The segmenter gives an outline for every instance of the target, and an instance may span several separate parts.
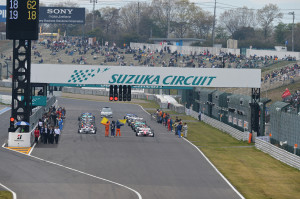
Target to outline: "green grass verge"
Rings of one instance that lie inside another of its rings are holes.
[[[219,170],[238,190],[245,198],[250,199],[294,199],[299,198],[300,192],[300,171],[289,166],[256,149],[253,144],[249,144],[246,142],[239,141],[225,133],[202,122],[192,122],[188,124],[188,140],[201,149],[201,150]],[[190,118],[190,115],[185,117]],[[147,108],[152,108],[148,106]]]
[[[12,193],[8,191],[0,191],[0,199],[12,199],[13,197]]]

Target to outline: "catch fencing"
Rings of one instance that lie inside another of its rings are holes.
[[[277,102],[273,104],[272,104],[270,108],[270,116],[271,114],[270,121],[271,127],[270,131],[272,135],[271,138],[271,142],[272,144],[276,144],[285,143],[285,149],[290,152],[293,153],[295,144],[300,145],[300,115],[296,113],[298,111],[293,111],[290,106],[285,106],[281,107],[281,103]],[[298,152],[297,150],[297,155],[300,155],[300,149]]]
[[[207,124],[208,124],[230,135],[236,139],[238,140],[247,141],[249,137],[249,132],[245,131],[245,132],[240,131],[224,123],[209,117],[203,114],[201,114],[201,120]],[[186,114],[191,116],[194,118],[198,119],[198,113],[190,109],[187,109],[186,107],[185,112]]]
[[[268,154],[276,159],[289,165],[300,170],[300,157],[289,152],[285,150],[275,146],[274,145],[270,143],[265,141],[259,137],[257,137],[255,143],[255,147],[263,152]]]

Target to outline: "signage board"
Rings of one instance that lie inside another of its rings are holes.
[[[41,64],[32,64],[31,69],[31,83],[46,83],[69,84],[91,84],[114,85],[150,86],[177,87],[235,87],[260,88],[261,78],[261,69],[250,69],[204,68],[190,68],[168,67],[150,67],[128,66],[117,66],[67,65]]]
[[[6,22],[6,6],[0,5],[0,22]]]
[[[39,22],[42,23],[52,23],[59,24],[57,23],[64,24],[84,24],[85,22],[85,8],[64,7],[41,7],[40,10]]]
[[[47,104],[47,96],[32,96],[32,106],[46,106]],[[23,98],[25,97],[21,96],[21,100],[25,99]]]
[[[33,134],[29,132],[25,133],[13,132],[9,132],[8,139],[8,146],[11,147],[30,147],[33,139]]]
[[[37,40],[38,38],[39,15],[39,0],[7,0],[6,13],[6,37],[7,39],[18,40]]]

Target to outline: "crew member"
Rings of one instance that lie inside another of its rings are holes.
[[[120,123],[119,120],[117,120],[116,127],[117,131],[116,129],[116,136],[118,136],[118,133],[120,137],[121,135],[120,129],[121,127],[122,126],[125,124]]]
[[[179,122],[178,126],[177,127],[177,133],[179,138],[181,138],[182,122]]]
[[[110,121],[108,121],[104,124],[102,123],[105,127],[105,137],[109,137],[109,131]]]
[[[37,126],[34,132],[35,142],[38,143],[38,139],[40,135],[40,132]]]
[[[112,121],[111,126],[111,136],[115,137],[115,121]]]
[[[55,143],[58,144],[58,142],[60,134],[61,133],[59,128],[58,127],[57,125],[54,131],[55,135]]]

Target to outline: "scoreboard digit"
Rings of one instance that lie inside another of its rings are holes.
[[[7,0],[7,4],[6,9],[7,9],[6,26],[6,38],[8,39],[19,40],[37,40],[38,38],[39,12],[39,0]]]

